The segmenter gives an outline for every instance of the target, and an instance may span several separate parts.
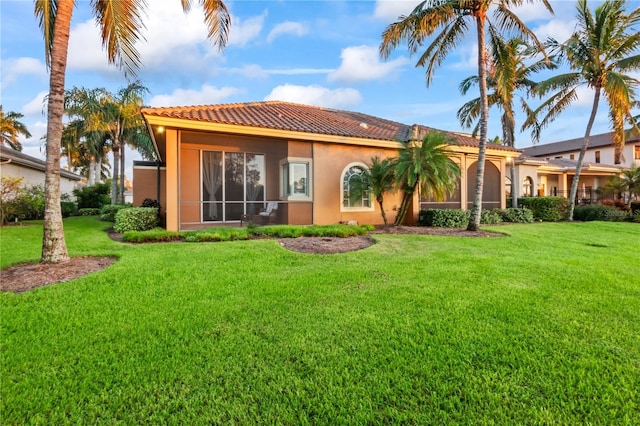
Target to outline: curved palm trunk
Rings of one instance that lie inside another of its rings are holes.
[[[472,208],[467,230],[472,231],[478,231],[480,227],[485,164],[487,136],[488,106],[486,75],[486,70],[485,66],[486,62],[485,39],[484,16],[476,16],[476,20],[478,44],[478,62],[479,80],[480,98],[482,106],[480,121],[480,134],[476,183],[473,206]]]
[[[399,226],[403,223],[407,213],[410,204],[416,189],[418,185],[419,179],[417,179],[415,184],[411,188],[405,189],[400,207],[394,223],[395,226]]]
[[[388,224],[386,214],[383,205],[383,197],[384,196],[380,195],[376,197],[376,201],[378,202],[381,212],[381,215],[383,219],[384,226],[386,227]]]
[[[74,4],[74,0],[59,0],[57,7],[57,15],[55,20],[51,53],[50,80],[50,90],[48,100],[47,129],[46,165],[45,180],[45,205],[41,262],[46,263],[59,263],[69,259],[65,240],[60,203],[60,167],[61,143],[63,128],[62,118],[64,111],[64,96],[65,76],[71,20]]]
[[[573,181],[571,187],[569,197],[569,206],[565,220],[570,221],[573,221],[573,216],[577,191],[578,191],[579,179],[585,154],[589,144],[590,139],[590,135],[597,113],[601,90],[601,86],[597,86],[595,89],[594,99],[591,113],[585,133],[583,145],[580,152]]]

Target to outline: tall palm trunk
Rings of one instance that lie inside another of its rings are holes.
[[[124,204],[124,200],[125,198],[124,194],[125,190],[125,156],[126,144],[123,142],[120,154],[120,171],[119,190],[118,199],[120,204]]]
[[[475,17],[476,21],[478,44],[478,63],[479,79],[480,99],[482,107],[480,122],[480,134],[478,158],[477,172],[474,199],[473,205],[467,229],[470,231],[478,231],[480,227],[485,164],[487,136],[488,106],[486,75],[485,25],[485,17],[481,15]]]
[[[60,201],[60,162],[63,125],[65,76],[71,19],[74,5],[74,0],[60,0],[57,5],[57,13],[54,25],[51,51],[50,74],[50,90],[48,100],[47,129],[46,165],[45,182],[45,206],[43,230],[43,242],[41,258],[42,263],[59,263],[69,259],[64,234]]]
[[[592,109],[585,133],[584,142],[579,155],[575,173],[572,183],[569,196],[569,206],[565,220],[572,221],[573,219],[573,215],[578,188],[580,175],[583,163],[584,157],[590,141],[590,135],[597,113],[601,90],[601,86],[596,86]]]
[[[90,160],[88,174],[88,186],[92,186],[95,185],[95,177],[96,163],[95,156],[91,155],[93,156],[90,156]]]
[[[120,154],[120,143],[116,140],[114,140],[112,149],[113,155],[113,168],[111,186],[111,196],[112,204],[118,204],[118,182],[119,176]]]
[[[95,173],[94,182],[97,183],[101,183],[102,181],[102,158],[98,158],[96,162]]]

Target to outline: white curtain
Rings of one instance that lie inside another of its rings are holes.
[[[203,154],[203,183],[209,195],[209,200],[204,201],[212,201],[212,203],[208,203],[209,218],[217,219],[217,204],[216,193],[221,188],[222,182],[222,174],[221,153],[215,152],[209,152],[205,151]]]

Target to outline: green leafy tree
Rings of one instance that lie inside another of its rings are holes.
[[[46,63],[49,68],[49,92],[47,118],[47,144],[45,186],[45,214],[41,263],[57,263],[69,259],[65,242],[60,201],[60,158],[64,108],[64,91],[70,29],[75,0],[35,0],[35,14],[43,31]],[[140,39],[140,31],[143,26],[142,14],[147,4],[144,0],[99,1],[92,0],[90,4],[98,26],[109,62],[116,64],[128,74],[134,75],[140,64],[139,54],[135,47],[136,41]],[[209,30],[208,36],[220,49],[226,45],[230,24],[230,15],[224,3],[220,0],[198,0],[205,13],[205,22]],[[191,8],[192,0],[180,0],[185,13]]]
[[[522,39],[514,38],[507,40],[499,34],[494,33],[490,38],[491,65],[487,74],[488,101],[489,107],[497,107],[501,112],[502,138],[499,143],[515,148],[515,130],[516,126],[515,107],[516,98],[519,98],[521,110],[527,113],[531,111],[524,97],[518,94],[523,93],[527,96],[532,93],[536,83],[530,76],[542,70],[551,69],[556,67],[555,63],[545,57],[534,58],[538,50],[530,48]],[[473,135],[476,136],[479,130],[479,120],[483,106],[479,97],[466,102],[457,112],[457,116],[463,127],[473,127]],[[512,207],[517,207],[517,195],[515,181],[515,161],[510,161],[510,170]],[[461,82],[460,91],[462,95],[466,95],[470,88],[478,84],[479,76],[470,76]]]
[[[395,163],[394,172],[397,188],[403,191],[402,201],[395,220],[394,225],[398,226],[403,223],[414,195],[419,188],[423,195],[430,196],[439,201],[443,200],[449,192],[453,191],[457,186],[457,179],[460,175],[460,170],[457,164],[450,159],[448,155],[447,146],[456,143],[453,139],[441,132],[431,131],[425,136],[421,142],[416,141],[406,144],[400,151]]]
[[[32,137],[25,125],[19,121],[23,116],[23,114],[11,111],[6,114],[4,113],[2,104],[0,107],[0,134],[1,142],[18,151],[22,151],[22,146],[18,138],[19,134],[27,138]]]
[[[532,135],[535,141],[539,140],[541,130],[554,120],[577,99],[577,91],[581,86],[586,86],[594,90],[593,102],[569,195],[569,200],[575,200],[585,153],[589,145],[590,135],[597,113],[600,101],[603,96],[609,107],[609,116],[613,132],[613,141],[617,152],[621,153],[625,138],[624,123],[628,122],[636,131],[640,131],[632,116],[632,109],[638,102],[636,98],[640,81],[632,77],[629,73],[640,69],[640,32],[634,27],[640,20],[640,6],[626,14],[624,0],[607,0],[595,9],[594,15],[588,7],[586,0],[577,0],[577,29],[564,44],[551,39],[548,43],[549,49],[570,67],[570,72],[554,76],[540,83],[537,87],[539,94],[544,97],[551,92],[555,92],[537,108],[529,117],[523,127],[533,129]],[[573,220],[574,203],[570,202],[566,220]]]
[[[608,194],[621,197],[623,201],[630,206],[633,201],[640,198],[640,167],[634,165],[633,167],[622,171],[621,175],[610,178],[606,183],[601,190],[603,194]]]
[[[387,58],[398,45],[406,41],[410,53],[415,54],[421,47],[427,38],[435,34],[434,38],[417,62],[417,66],[426,66],[426,79],[427,87],[431,83],[435,69],[443,63],[448,54],[458,46],[471,25],[475,25],[478,45],[478,70],[481,107],[479,134],[478,164],[473,206],[469,222],[468,229],[474,231],[479,230],[481,215],[487,138],[488,106],[486,75],[486,30],[495,33],[505,30],[512,32],[527,41],[531,40],[540,45],[534,34],[516,15],[512,8],[527,3],[534,3],[534,0],[427,0],[418,4],[409,15],[392,24],[383,32],[380,52],[382,57]],[[552,13],[552,8],[547,0],[541,0],[542,4]]]

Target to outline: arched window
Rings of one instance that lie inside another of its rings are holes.
[[[533,196],[533,181],[531,177],[525,177],[523,181],[522,192],[523,197],[529,197]]]
[[[357,165],[351,165],[344,170],[342,181],[342,208],[363,208],[367,209],[371,208],[369,183],[366,175],[364,167]]]

